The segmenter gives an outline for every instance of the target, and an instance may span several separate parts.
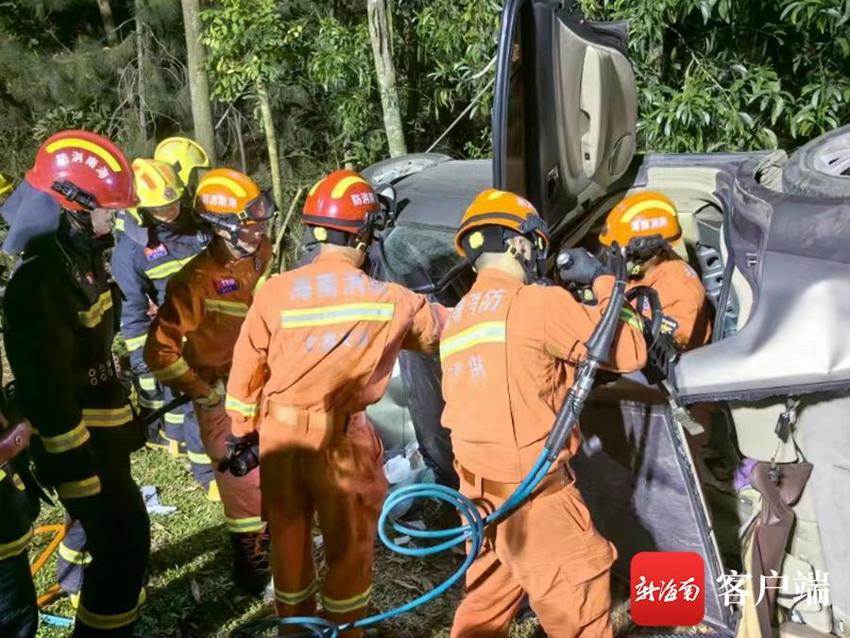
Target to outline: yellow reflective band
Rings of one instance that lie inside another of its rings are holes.
[[[256,403],[245,403],[228,394],[225,401],[225,409],[236,412],[241,415],[249,419],[255,417],[259,408]]]
[[[60,499],[70,499],[90,497],[99,494],[101,490],[101,485],[99,477],[95,476],[78,481],[60,483],[57,488],[57,492]]]
[[[226,315],[243,318],[247,315],[248,309],[248,305],[244,303],[210,299],[205,299],[204,303],[205,307],[205,310],[212,312],[218,312]]]
[[[188,451],[187,454],[188,458],[191,463],[203,465],[210,465],[212,462],[210,458],[206,454],[197,452]]]
[[[164,400],[154,400],[148,399],[144,397],[140,397],[139,399],[141,406],[150,409],[157,409],[163,407],[165,404]]]
[[[146,391],[154,391],[157,389],[156,385],[156,381],[153,377],[145,375],[139,378],[139,383],[141,388]]]
[[[178,260],[174,260],[151,268],[145,271],[146,276],[151,279],[160,279],[168,277],[178,272],[190,261],[195,257],[191,256],[186,258]]]
[[[12,481],[14,485],[18,490],[22,492],[26,491],[26,487],[19,475],[16,473],[12,473]]]
[[[46,147],[46,151],[51,154],[66,148],[80,148],[88,151],[99,157],[103,162],[107,164],[112,171],[117,172],[123,171],[120,164],[114,156],[102,147],[89,141],[78,138],[65,138],[67,139],[57,140]]]
[[[347,613],[367,606],[371,599],[372,587],[370,586],[366,591],[361,594],[347,599],[333,599],[323,595],[321,597],[322,605],[325,611],[340,614]]]
[[[108,291],[101,294],[97,301],[86,311],[78,311],[79,322],[87,328],[92,328],[98,325],[102,319],[103,315],[113,307],[111,292]]]
[[[154,376],[159,380],[164,382],[178,378],[189,372],[190,369],[186,361],[181,357],[171,364],[162,369],[153,371]]]
[[[132,408],[129,404],[118,408],[102,409],[86,408],[82,409],[84,422],[87,427],[115,427],[123,425],[133,420],[134,417]]]
[[[235,181],[225,177],[216,176],[203,179],[204,186],[215,185],[221,185],[228,189],[238,197],[246,197],[247,193],[242,186]]]
[[[117,231],[122,231],[122,233],[125,229],[125,221],[123,217],[116,217],[114,225],[114,229]]]
[[[641,320],[635,312],[629,308],[624,307],[620,309],[619,316],[619,321],[626,323],[636,330],[641,331],[643,330],[643,325]]]
[[[648,209],[656,208],[664,210],[674,216],[677,214],[675,209],[667,203],[661,200],[647,200],[638,203],[633,206],[622,216],[622,220],[624,223],[628,223],[638,215]]]
[[[7,474],[4,470],[0,469],[0,481],[4,480],[8,475]]]
[[[74,609],[78,609],[80,596],[79,592],[74,594],[70,594],[69,597],[69,601]]]
[[[90,439],[90,434],[83,420],[78,425],[71,430],[60,435],[48,437],[38,434],[46,451],[53,454],[60,454],[71,450],[81,446]]]
[[[307,588],[296,592],[286,592],[274,587],[275,600],[283,604],[293,606],[301,603],[313,597],[319,591],[319,584],[318,580],[314,580]]]
[[[129,611],[117,614],[98,614],[87,610],[81,602],[77,608],[77,621],[91,628],[102,630],[115,630],[135,622],[139,616],[139,608],[138,603],[134,608]]]
[[[176,440],[165,437],[168,442],[168,453],[173,457],[178,457],[182,456],[180,449],[180,442]]]
[[[350,186],[361,183],[368,184],[364,179],[358,176],[348,176],[339,181],[333,189],[331,193],[331,199],[340,199],[345,193]]]
[[[90,563],[92,559],[91,555],[86,551],[81,552],[73,549],[67,546],[63,543],[60,543],[58,551],[60,557],[69,563],[82,566]]]
[[[126,338],[125,343],[128,350],[132,352],[141,348],[145,345],[147,334],[144,334],[139,336],[131,338]],[[142,384],[143,389],[145,384]]]
[[[356,303],[350,304],[281,311],[281,327],[286,328],[297,328],[315,326],[322,326],[342,323],[359,322],[388,322],[392,320],[394,312],[394,303]]]
[[[185,421],[185,414],[169,412],[164,415],[165,422],[170,424],[177,425],[183,425]]]
[[[33,536],[33,531],[31,527],[22,537],[14,541],[0,544],[0,560],[16,556],[22,553],[26,548]]]
[[[440,357],[441,361],[452,355],[481,344],[492,343],[504,343],[506,339],[506,325],[504,321],[492,321],[478,324],[464,330],[453,336],[443,340],[440,345]]]
[[[233,533],[244,533],[259,532],[263,530],[264,524],[261,517],[253,517],[237,519],[227,517],[226,520],[228,530]]]

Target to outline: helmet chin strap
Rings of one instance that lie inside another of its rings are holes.
[[[540,261],[537,257],[537,249],[532,246],[532,259],[526,259],[519,250],[512,246],[508,246],[506,253],[515,258],[522,268],[523,272],[525,273],[527,282],[532,283],[540,278]]]

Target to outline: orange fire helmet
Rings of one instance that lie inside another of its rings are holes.
[[[303,222],[307,225],[335,230],[350,234],[359,235],[371,221],[371,216],[381,211],[376,193],[368,182],[357,172],[346,170],[339,170],[331,173],[315,184],[309,192],[303,210]]]
[[[599,239],[601,244],[609,246],[615,241],[621,246],[625,247],[635,240],[647,238],[658,237],[671,243],[681,238],[682,233],[675,205],[668,197],[656,191],[645,191],[629,195],[620,201],[609,213]]]
[[[229,168],[217,168],[206,173],[199,183],[195,193],[195,208],[200,215],[213,223],[222,223],[229,226],[235,223],[243,225],[266,221],[271,218],[274,212],[274,206],[268,193],[261,190],[259,186],[247,175]]]
[[[546,224],[529,201],[513,193],[490,188],[479,193],[465,212],[455,236],[455,249],[462,257],[466,257],[468,249],[475,250],[483,248],[487,239],[483,232],[472,232],[477,229],[481,231],[486,227],[499,227],[513,231],[531,240],[539,251],[544,252],[548,249],[550,239]]]

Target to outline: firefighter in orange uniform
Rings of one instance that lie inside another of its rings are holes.
[[[451,313],[441,337],[440,354],[443,369],[444,425],[450,429],[462,492],[488,513],[502,504],[534,465],[574,377],[574,369],[585,353],[585,343],[603,314],[614,283],[599,261],[585,251],[572,281],[591,286],[599,302],[594,306],[582,306],[563,288],[533,284],[550,241],[545,224],[528,201],[511,193],[488,188],[477,196],[464,215],[455,239],[458,252],[472,261],[478,273],[476,282]],[[506,636],[525,592],[549,638],[611,636],[609,570],[617,554],[613,546],[596,531],[567,464],[580,443],[577,430],[569,440],[558,462],[525,504],[491,529],[482,551],[467,574],[466,595],[455,615],[451,636],[459,638]],[[646,350],[638,316],[625,307],[620,317],[626,320],[615,340],[609,367],[621,371],[635,371],[645,364]]]
[[[266,234],[274,209],[270,199],[249,177],[234,170],[224,168],[211,170],[200,180],[195,196],[195,206],[201,217],[210,223],[216,236],[208,246],[172,277],[167,286],[165,298],[151,326],[144,352],[145,361],[158,381],[192,398],[204,447],[215,469],[224,456],[231,423],[224,409],[223,394],[232,359],[233,348],[253,297],[270,264],[272,248]],[[261,594],[269,581],[267,554],[268,536],[260,516],[259,476],[257,470],[243,477],[216,471],[215,476],[235,552],[234,579],[239,586],[255,595]]]
[[[686,252],[676,209],[672,201],[660,192],[645,191],[627,196],[610,211],[599,239],[602,245],[610,246],[613,241],[628,247],[631,257],[629,265],[631,282],[630,287],[649,286],[658,292],[663,312],[662,334],[671,334],[678,349],[689,349],[708,343],[711,335],[711,309],[707,299],[705,289],[696,273],[685,260]],[[644,314],[648,314],[648,308],[638,308]]]
[[[379,205],[374,191],[358,173],[337,170],[313,186],[305,204],[303,219],[321,246],[319,256],[310,264],[273,278],[260,291],[246,318],[234,355],[226,403],[233,422],[233,455],[259,444],[264,511],[271,533],[271,558],[278,615],[283,616],[314,615],[319,591],[325,616],[338,624],[364,617],[370,602],[374,537],[379,511],[388,485],[382,469],[382,444],[365,415],[365,407],[378,401],[386,389],[395,359],[402,348],[435,354],[445,309],[397,285],[375,281],[361,271]],[[312,521],[317,511],[329,569],[323,584],[318,583],[312,557]],[[345,635],[360,636],[363,631],[351,631]]]

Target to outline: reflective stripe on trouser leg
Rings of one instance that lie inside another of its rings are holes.
[[[92,560],[85,568],[73,636],[77,638],[100,638],[104,636],[125,636],[138,615],[138,609],[150,548],[149,522],[139,489],[131,477],[129,455],[123,455],[96,447],[95,453],[102,490],[99,494],[85,498],[65,499],[63,503],[71,516],[81,524],[86,534],[86,549]]]
[[[243,477],[235,477],[229,472],[224,473],[215,471],[215,479],[217,483],[229,531],[237,533],[258,532],[264,528],[264,524],[260,518],[261,512],[261,505],[259,479],[259,471],[256,469]],[[215,468],[226,452],[226,439],[230,432],[230,421],[222,403],[211,408],[195,407],[195,414],[197,418],[201,437],[207,454],[212,462],[212,467]]]
[[[57,581],[61,588],[70,596],[78,596],[82,585],[84,565],[92,560],[86,551],[86,536],[83,527],[79,521],[72,520],[66,515],[66,533],[58,549],[57,570]]]
[[[267,442],[261,430],[261,478],[263,497],[263,515],[269,526],[270,540],[270,562],[273,579],[276,611],[279,617],[304,616],[316,615],[316,595],[319,590],[312,554],[313,503],[306,477],[299,471],[299,459],[289,455],[278,457],[264,456]],[[281,634],[295,634],[302,630],[295,628],[286,628]]]
[[[190,403],[186,405],[185,418],[183,429],[184,439],[193,475],[198,483],[205,487],[209,486],[215,480],[211,460],[207,454],[200,435],[197,419]]]

